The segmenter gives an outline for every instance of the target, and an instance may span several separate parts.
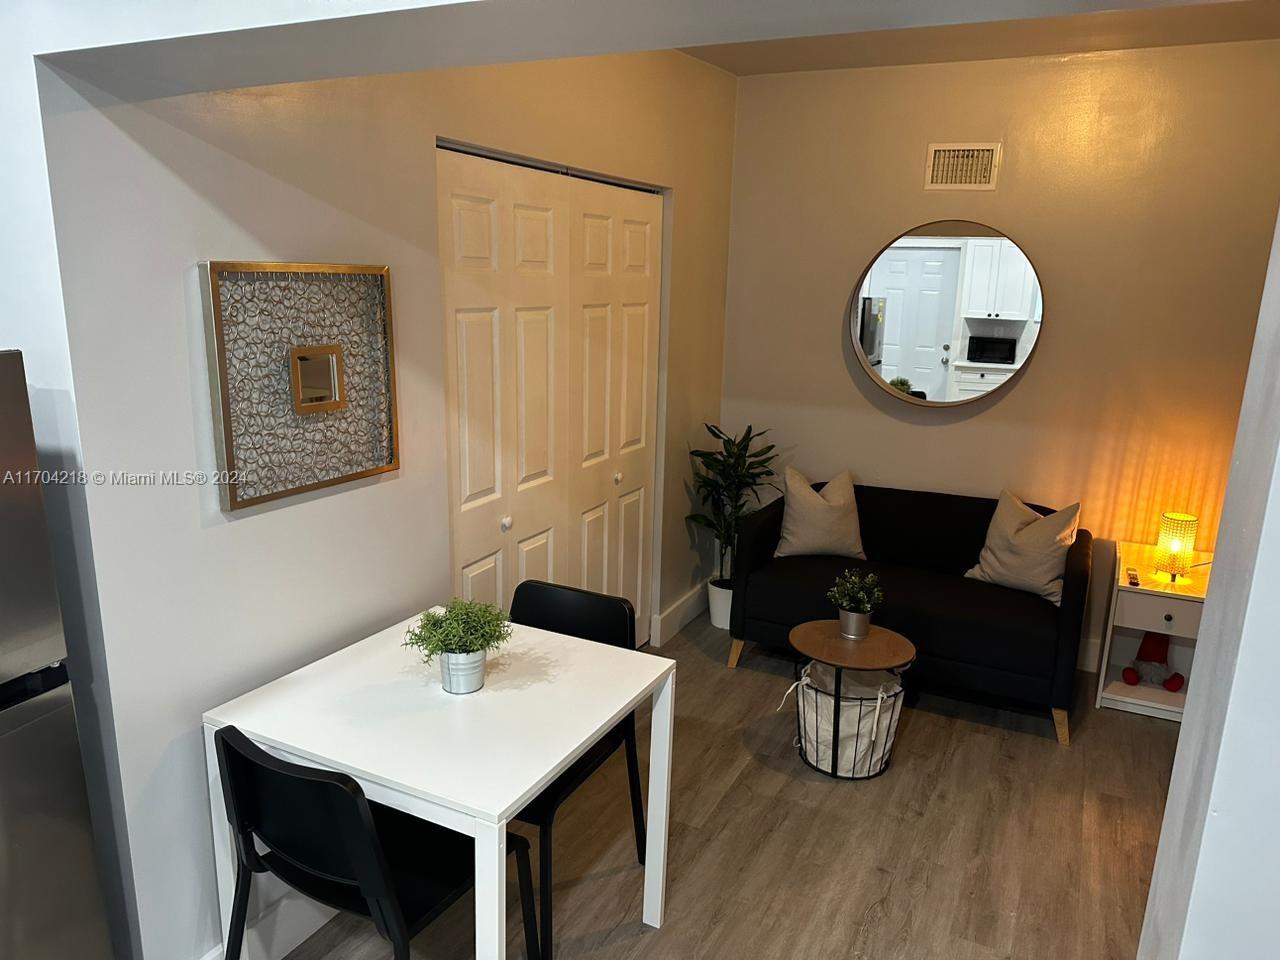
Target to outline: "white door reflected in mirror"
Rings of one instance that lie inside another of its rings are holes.
[[[1007,384],[1033,353],[1043,316],[1040,282],[1027,255],[1011,240],[990,227],[967,221],[938,221],[906,232],[882,250],[860,278],[850,302],[849,333],[861,365],[878,385],[899,398],[922,405],[954,404],[972,401]]]

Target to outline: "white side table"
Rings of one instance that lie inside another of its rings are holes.
[[[1153,545],[1119,542],[1117,546],[1117,565],[1106,634],[1100,666],[1096,705],[1180,722],[1192,675],[1195,648],[1211,565],[1193,566],[1189,574],[1172,584],[1167,574],[1157,574],[1154,568],[1155,549]],[[1182,690],[1172,693],[1161,687],[1144,685],[1128,686],[1122,679],[1122,670],[1131,664],[1143,634],[1146,630],[1164,633],[1171,636],[1169,659],[1170,670],[1183,674],[1188,679]],[[1206,564],[1212,560],[1212,553],[1195,553],[1192,564]],[[1140,584],[1131,587],[1126,572],[1129,567],[1137,568]]]

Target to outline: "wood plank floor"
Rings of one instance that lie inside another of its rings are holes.
[[[685,960],[689,958],[782,958],[796,960],[1131,960],[1136,950],[1177,734],[1174,723],[1091,707],[1091,685],[1081,684],[1069,748],[1058,747],[1050,719],[926,696],[904,709],[892,767],[882,778],[862,783],[834,782],[806,768],[795,754],[794,702],[774,712],[791,681],[791,662],[748,645],[738,671],[724,668],[729,638],[699,618],[659,652],[679,660],[667,924],[659,931],[641,926],[642,868],[635,864],[623,760],[619,754],[568,802],[557,821],[556,960]],[[296,949],[288,960],[382,960],[391,954],[367,922],[340,916]],[[466,897],[415,940],[413,957],[423,960],[472,957],[472,903]],[[511,958],[524,957],[513,866],[509,904]],[[647,709],[641,716],[642,739],[648,735]]]

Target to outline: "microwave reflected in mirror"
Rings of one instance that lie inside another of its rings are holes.
[[[1033,265],[1019,246],[995,229],[969,221],[938,221],[910,230],[888,244],[861,275],[850,301],[848,329],[859,362],[876,384],[898,398],[921,405],[942,405],[969,402],[1006,385],[1032,356],[1044,317],[1041,287]]]
[[[325,412],[340,409],[346,405],[343,377],[343,359],[341,346],[336,343],[316,346],[296,347],[290,351],[291,377],[294,409],[297,414],[302,415]]]

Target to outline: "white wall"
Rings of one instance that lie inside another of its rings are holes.
[[[718,412],[722,345],[735,82],[724,72],[675,51],[294,84],[126,103],[50,73],[43,81],[49,166],[84,460],[95,472],[212,469],[214,449],[196,263],[204,258],[388,263],[393,274],[401,471],[227,516],[211,488],[89,486],[85,492],[93,523],[103,647],[111,673],[122,807],[143,953],[152,957],[199,957],[217,938],[200,713],[248,689],[449,596],[441,299],[436,248],[435,142],[438,134],[670,187],[668,344],[678,397],[667,409],[668,461],[687,469],[686,446]],[[692,565],[686,537],[668,550],[687,580]],[[671,511],[678,531],[688,506],[677,474]],[[278,953],[290,922],[270,920]]]
[[[1280,836],[1272,824],[1280,803],[1280,773],[1275,737],[1280,728],[1280,701],[1274,689],[1280,666],[1276,626],[1280,621],[1280,595],[1274,585],[1280,581],[1280,473],[1276,470],[1280,431],[1280,258],[1280,228],[1274,238],[1212,576],[1167,805],[1139,954],[1140,960],[1163,960],[1229,957],[1233,960],[1270,960],[1275,956],[1274,899],[1280,887]]]
[[[448,594],[447,554],[438,548],[445,534],[444,418],[438,325],[424,316],[433,265],[414,241],[235,159],[136,110],[108,118],[53,82],[46,85],[51,176],[59,219],[59,245],[71,331],[84,462],[100,471],[215,469],[196,262],[208,258],[387,263],[394,279],[402,467],[395,473],[228,517],[220,509],[216,489],[90,486],[84,491],[93,525],[105,658],[109,667],[121,789],[142,953],[145,957],[200,957],[217,941],[200,712],[425,607]]]
[[[180,4],[162,0],[113,0],[108,16],[96,0],[22,0],[0,5],[0,130],[0,178],[4,229],[0,231],[0,257],[17,280],[0,285],[0,348],[17,348],[23,352],[40,462],[47,469],[75,469],[82,465],[37,85],[37,55],[51,51],[312,18],[336,12],[305,0],[228,0],[215,4]],[[118,766],[117,735],[99,613],[98,594],[85,489],[77,486],[48,486],[46,500],[93,819],[115,954],[122,959],[139,953],[139,930],[133,901],[132,874]],[[387,0],[345,0],[344,12],[353,14],[403,6]]]

